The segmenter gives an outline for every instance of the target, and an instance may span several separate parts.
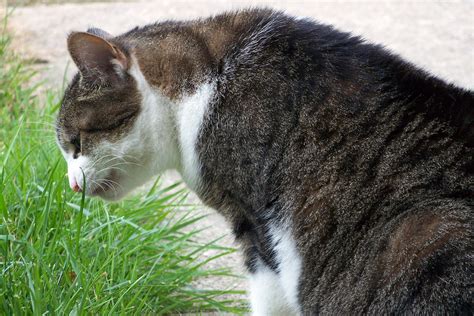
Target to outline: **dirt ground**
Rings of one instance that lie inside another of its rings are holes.
[[[466,88],[474,89],[474,0],[428,1],[300,1],[228,1],[220,0],[180,1],[163,0],[157,1],[91,3],[82,4],[73,3],[19,7],[14,10],[9,22],[10,31],[14,34],[13,47],[24,56],[37,61],[41,77],[45,79],[49,87],[60,87],[64,77],[69,78],[74,71],[66,50],[66,35],[73,30],[85,31],[90,26],[102,28],[112,34],[118,34],[136,26],[166,19],[187,19],[206,16],[230,9],[252,6],[267,6],[284,10],[292,15],[312,17],[322,22],[333,24],[340,29],[353,32],[373,42],[381,43],[416,64],[449,81]],[[214,212],[204,208],[200,211],[212,214],[199,224],[210,227],[202,235],[203,240],[210,240],[220,235],[227,234],[222,242],[227,245],[234,245],[229,229],[224,220]],[[226,279],[222,280],[207,280],[198,286],[216,288],[245,288],[245,279],[239,281]],[[237,273],[243,273],[241,266],[242,261],[239,254],[233,254],[213,263],[213,267],[230,266]],[[171,182],[179,178],[175,172],[166,175],[166,181]],[[190,202],[196,202],[197,198],[191,195]]]

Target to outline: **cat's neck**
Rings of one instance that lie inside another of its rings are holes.
[[[216,82],[210,79],[198,86],[195,90],[176,99],[172,99],[164,93],[160,88],[152,86],[146,79],[136,57],[129,73],[135,78],[142,97],[142,110],[139,123],[141,127],[143,141],[148,142],[149,151],[144,159],[151,159],[155,161],[153,173],[159,174],[166,170],[175,169],[181,174],[188,187],[195,191],[200,187],[200,168],[196,146],[200,129],[204,119],[207,108],[215,93]]]
[[[260,17],[245,13],[237,19],[232,15],[180,26],[180,31],[173,30],[156,42],[153,28],[140,31],[140,36],[136,36],[133,32],[123,35],[119,40],[126,43],[134,56],[130,73],[135,79],[142,96],[143,111],[140,122],[145,139],[149,144],[150,152],[146,158],[155,159],[153,173],[157,174],[169,169],[178,169],[186,183],[192,190],[198,191],[200,184],[200,167],[196,145],[209,103],[211,102],[217,88],[217,80],[231,48],[243,33],[252,31],[252,26]]]
[[[153,168],[150,172],[157,174],[170,169],[181,169],[181,156],[179,150],[176,119],[177,115],[177,105],[171,100],[146,80],[136,58],[134,58],[129,72],[134,78],[142,98],[141,102],[142,106],[138,121],[139,130],[141,141],[147,143],[147,152],[143,154],[142,159],[151,161]]]
[[[192,190],[197,191],[200,185],[200,165],[197,146],[199,133],[206,117],[207,110],[216,92],[216,81],[211,81],[201,85],[194,93],[185,97],[179,101],[178,109],[176,117],[177,127],[178,143],[180,155],[180,164],[177,168],[186,183]]]

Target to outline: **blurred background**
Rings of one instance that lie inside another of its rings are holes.
[[[420,1],[399,0],[345,1],[278,1],[244,0],[235,1],[215,0],[182,1],[178,0],[110,2],[64,1],[42,0],[16,0],[7,2],[10,7],[16,7],[10,20],[9,25],[14,36],[14,48],[25,56],[35,60],[45,66],[43,74],[54,86],[62,81],[68,58],[65,42],[67,34],[73,30],[84,31],[91,26],[102,28],[112,34],[120,34],[135,26],[166,19],[189,19],[211,15],[227,10],[253,6],[266,6],[282,10],[294,15],[311,17],[322,22],[332,24],[339,28],[362,36],[368,40],[383,44],[391,50],[400,54],[407,59],[449,81],[468,88],[474,88],[474,0]],[[69,76],[74,70],[70,67]]]
[[[207,16],[228,10],[252,6],[266,6],[282,10],[292,15],[310,17],[324,23],[333,24],[339,29],[361,35],[369,41],[383,44],[389,49],[430,72],[448,81],[469,89],[474,89],[474,0],[428,1],[253,1],[248,0],[232,1],[218,0],[182,1],[176,0],[108,2],[16,0],[5,4],[13,11],[9,18],[8,27],[13,39],[13,49],[23,57],[32,62],[39,73],[38,79],[45,81],[45,85],[53,88],[61,87],[65,78],[69,78],[75,71],[66,50],[66,37],[72,30],[83,31],[92,26],[101,28],[112,34],[120,34],[135,26],[166,19],[189,19]],[[230,232],[224,221],[217,214],[213,214],[198,224],[210,227],[202,235],[204,239],[213,239],[217,236]],[[212,264],[233,267],[236,273],[242,272],[240,254],[234,254],[224,257]],[[205,286],[216,287],[245,287],[245,280],[232,284],[225,278],[221,280],[212,280]],[[174,172],[166,175],[168,183],[180,178]],[[233,245],[233,238],[229,236],[222,242],[228,245]],[[198,203],[197,199],[191,195],[190,202]],[[202,207],[202,212],[211,212]]]

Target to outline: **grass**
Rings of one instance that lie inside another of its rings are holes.
[[[32,74],[24,64],[9,53],[7,37],[3,31],[0,35],[0,304],[0,314],[15,315],[32,314],[36,315],[51,314],[171,314],[214,310],[238,314],[245,312],[244,302],[232,298],[232,294],[243,294],[239,291],[216,291],[199,289],[191,286],[196,279],[211,276],[232,276],[228,270],[210,270],[205,268],[206,263],[235,250],[219,246],[214,241],[202,245],[194,240],[199,231],[193,231],[189,226],[199,220],[184,203],[186,192],[177,186],[161,187],[159,181],[145,194],[131,198],[124,202],[110,204],[73,193],[68,187],[65,164],[55,144],[53,122],[59,103],[55,93],[48,93],[45,102],[35,95],[35,87],[27,86]],[[215,254],[204,260],[203,254],[210,251]]]

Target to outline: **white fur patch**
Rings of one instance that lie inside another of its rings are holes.
[[[77,183],[82,190],[83,186],[83,168],[90,163],[86,157],[80,156],[75,160],[73,157],[74,148],[69,152],[67,152],[59,145],[60,150],[67,163],[69,185],[72,190]]]
[[[177,142],[177,135],[175,119],[176,105],[156,89],[150,86],[144,77],[135,59],[133,62],[129,72],[137,82],[138,88],[142,95],[142,109],[137,121],[132,132],[124,138],[124,142],[123,147],[127,147],[127,142],[142,144],[135,151],[144,155],[143,159],[149,161],[150,159],[150,170],[147,170],[148,174],[155,175],[169,169],[175,169],[179,167],[179,163],[180,157]]]
[[[76,183],[82,190],[84,185],[83,172],[84,168],[89,164],[89,160],[88,158],[84,156],[80,156],[76,159],[73,159],[72,155],[68,153],[67,157],[68,169],[68,174],[69,184],[71,188],[75,188],[74,187]]]
[[[284,316],[289,315],[290,310],[286,304],[285,299],[283,296],[284,289],[281,287],[281,283],[277,274],[266,267],[262,265],[257,270],[257,272],[250,276],[250,298],[252,314],[256,316],[267,316],[279,315]]]
[[[215,83],[205,83],[194,94],[184,98],[180,103],[177,118],[179,138],[179,143],[181,151],[182,167],[181,174],[187,185],[193,190],[197,190],[200,183],[200,172],[201,167],[198,154],[196,150],[196,146],[204,118],[207,112],[208,106],[215,92]]]
[[[301,258],[297,251],[295,243],[289,229],[278,228],[274,226],[270,230],[271,237],[279,270],[279,274],[273,271],[262,263],[258,264],[255,273],[251,275],[250,282],[250,298],[253,315],[301,315],[301,311],[298,300],[298,287],[301,270]]]
[[[289,228],[285,229],[272,229],[271,231],[274,248],[279,270],[279,276],[282,288],[283,288],[285,297],[290,307],[299,315],[300,311],[298,299],[298,290],[299,280],[301,273],[301,258],[297,250],[296,245]]]

